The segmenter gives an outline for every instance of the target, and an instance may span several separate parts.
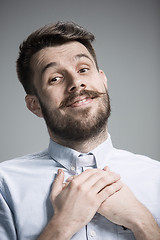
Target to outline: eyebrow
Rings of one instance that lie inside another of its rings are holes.
[[[57,64],[56,62],[51,62],[46,65],[44,67],[41,72],[41,77],[47,69],[58,65]]]
[[[44,67],[41,72],[41,77],[47,69],[50,68],[54,67],[58,65],[56,62],[51,62],[46,65]],[[81,53],[83,54],[78,54],[73,57],[77,60],[80,59],[84,57],[88,59],[93,63],[93,61],[88,55]]]
[[[94,61],[86,54],[82,54],[84,53],[80,54],[77,54],[75,57],[75,59],[79,59],[84,57],[87,58],[92,62]]]

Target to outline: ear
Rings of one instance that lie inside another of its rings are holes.
[[[39,117],[43,117],[41,110],[41,109],[38,98],[34,95],[26,95],[25,100],[27,108],[34,114],[38,116]]]
[[[102,72],[104,71],[100,69],[99,71],[100,77],[101,77],[104,84],[106,88],[107,89],[108,89],[107,78],[104,72]]]

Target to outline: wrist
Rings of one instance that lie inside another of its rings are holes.
[[[54,229],[52,228],[56,229],[56,236],[57,236],[56,240],[71,240],[69,239],[73,236],[72,229],[72,228],[68,226],[69,225],[64,222],[64,217],[62,216],[63,217],[59,216],[54,216],[51,220],[50,225],[51,223],[52,229]]]
[[[47,225],[39,237],[38,240],[70,240],[73,234],[71,233],[71,229],[66,226],[66,224],[64,224],[64,220],[62,223],[62,219],[58,216],[58,217],[53,216],[53,217]]]
[[[140,239],[147,240],[153,239],[155,240],[159,240],[160,238],[160,229],[157,223],[151,213],[143,206],[141,210],[132,223],[130,221],[128,228],[133,232],[136,239],[137,240],[142,240]],[[154,239],[153,237],[154,235]]]

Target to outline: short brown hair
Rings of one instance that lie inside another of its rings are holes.
[[[34,32],[30,35],[28,37],[20,46],[19,56],[17,60],[17,71],[18,77],[24,88],[27,94],[35,94],[32,78],[32,71],[30,67],[30,64],[31,58],[35,53],[44,48],[63,44],[70,41],[77,41],[84,45],[88,50],[94,59],[95,62],[98,70],[98,66],[95,52],[93,48],[91,43],[95,39],[94,35],[82,27],[72,22],[57,22],[56,24],[46,25],[43,27]]]

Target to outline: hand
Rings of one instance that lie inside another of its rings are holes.
[[[143,239],[144,240],[156,240],[160,239],[160,229],[157,224],[155,220],[151,214],[136,198],[127,185],[123,184],[122,188],[118,191],[116,192],[108,198],[103,202],[98,210],[98,214],[99,213],[109,220],[114,223],[125,227],[131,230],[134,234],[136,239],[139,240]]]
[[[69,231],[68,236],[72,237],[75,233],[88,223],[93,217],[101,205],[104,201],[106,199],[121,188],[121,184],[119,182],[120,176],[114,173],[108,171],[104,171],[99,169],[90,169],[77,176],[68,179],[68,184],[64,187],[63,180],[64,182],[64,174],[62,170],[61,170],[54,182],[51,193],[51,200],[54,210],[54,216],[53,218],[60,222],[60,226],[65,226],[65,232]]]
[[[142,204],[137,200],[131,191],[127,186],[127,185],[122,184],[122,188],[117,192],[108,198],[103,202],[98,210],[98,212],[112,222],[119,225],[125,226],[126,228],[130,228],[130,224],[131,220],[135,218],[137,214],[137,210],[138,211],[142,208]]]

